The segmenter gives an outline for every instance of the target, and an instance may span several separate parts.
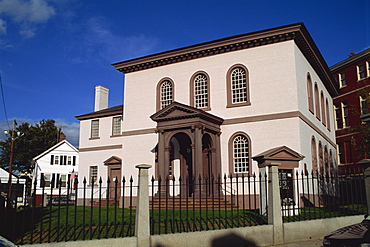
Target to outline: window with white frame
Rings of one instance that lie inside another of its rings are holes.
[[[99,137],[99,120],[92,120],[91,123],[91,138],[95,138]]]
[[[72,164],[72,158],[73,157],[69,156],[67,158],[67,164],[70,165]]]
[[[347,103],[348,102],[345,101],[341,102],[342,116],[343,128],[345,128],[349,127],[349,123],[348,108]]]
[[[233,141],[233,162],[234,172],[237,173],[241,173],[248,172],[249,170],[249,163],[250,159],[249,152],[249,141],[247,137],[243,135],[240,134],[235,137]]]
[[[112,135],[120,135],[121,133],[121,121],[122,117],[120,116],[118,117],[113,117],[113,122]]]
[[[59,164],[59,156],[55,155],[54,158],[54,164],[57,165]]]
[[[89,181],[90,184],[94,184],[97,183],[98,169],[98,167],[96,166],[90,166],[89,177],[90,178]]]
[[[358,80],[364,79],[366,77],[365,74],[366,73],[365,66],[364,64],[360,64],[358,65],[357,66]]]
[[[66,187],[66,175],[61,175],[60,177],[61,183],[61,187]]]
[[[360,108],[361,114],[364,114],[369,112],[368,109],[368,99],[367,95],[360,95]]]
[[[231,86],[232,102],[233,104],[247,102],[247,87],[246,72],[243,68],[239,67],[236,67],[231,73]]]
[[[168,80],[166,80],[162,82],[160,88],[160,109],[162,109],[166,107],[172,103],[173,99],[173,92],[172,83]]]
[[[200,73],[195,76],[193,84],[194,86],[194,106],[197,108],[207,108],[208,106],[208,81],[206,75],[205,75],[202,73]]]
[[[338,74],[339,80],[339,87],[341,88],[346,86],[346,79],[345,74],[346,73],[342,72]]]
[[[369,77],[370,75],[370,60],[366,62],[367,72],[367,77]]]
[[[336,130],[342,129],[343,127],[342,115],[341,106],[340,104],[336,104],[334,105],[335,117],[335,124]]]
[[[51,174],[45,173],[44,175],[45,187],[50,187],[51,181]]]

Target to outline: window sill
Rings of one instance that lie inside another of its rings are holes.
[[[236,103],[232,104],[228,103],[226,107],[227,108],[239,107],[246,106],[250,106],[251,104],[251,102],[244,102],[242,103]]]
[[[120,135],[111,135],[110,138],[121,137],[122,137],[122,134],[118,134]]]
[[[89,140],[96,140],[101,138],[99,137],[93,137],[89,138]]]

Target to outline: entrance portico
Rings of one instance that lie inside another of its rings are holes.
[[[216,177],[221,174],[220,129],[223,119],[199,109],[176,102],[172,104],[152,115],[151,119],[157,123],[158,143],[157,147],[156,174],[157,178],[165,179],[174,176],[176,172],[183,180],[187,179],[191,181],[195,178]],[[198,188],[194,188],[190,185],[187,192],[188,196],[202,192]],[[175,167],[174,160],[178,160],[179,166]],[[180,171],[175,171],[176,167]]]

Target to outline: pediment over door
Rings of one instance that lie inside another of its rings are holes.
[[[286,146],[281,146],[279,147],[273,148],[253,157],[253,160],[257,160],[259,167],[263,167],[267,165],[265,164],[272,163],[279,163],[282,165],[279,165],[279,169],[292,169],[298,167],[299,161],[303,160],[304,156]]]
[[[154,114],[150,117],[153,121],[157,122],[158,127],[167,127],[171,125],[177,125],[177,127],[193,123],[211,126],[218,127],[222,124],[224,120],[219,117],[202,110],[178,102],[174,102],[163,109],[160,110]]]
[[[120,164],[122,163],[122,159],[116,156],[112,156],[103,162],[105,165]]]

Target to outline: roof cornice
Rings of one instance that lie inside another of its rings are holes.
[[[331,72],[335,72],[335,71],[343,69],[344,67],[348,67],[350,65],[354,63],[356,63],[360,60],[368,58],[370,55],[370,48],[367,49],[346,59],[330,67]]]
[[[338,89],[332,79],[330,71],[325,61],[303,23],[298,23],[245,34],[243,34],[224,38],[163,52],[134,59],[112,64],[116,69],[125,74],[138,71],[190,60],[245,49],[271,44],[292,40],[294,41],[325,84],[332,97],[339,93]]]
[[[90,113],[84,114],[85,115],[76,116],[75,118],[79,120],[86,120],[96,118],[107,117],[117,115],[122,115],[123,113],[123,105],[119,105],[119,106],[112,107],[98,111]]]

